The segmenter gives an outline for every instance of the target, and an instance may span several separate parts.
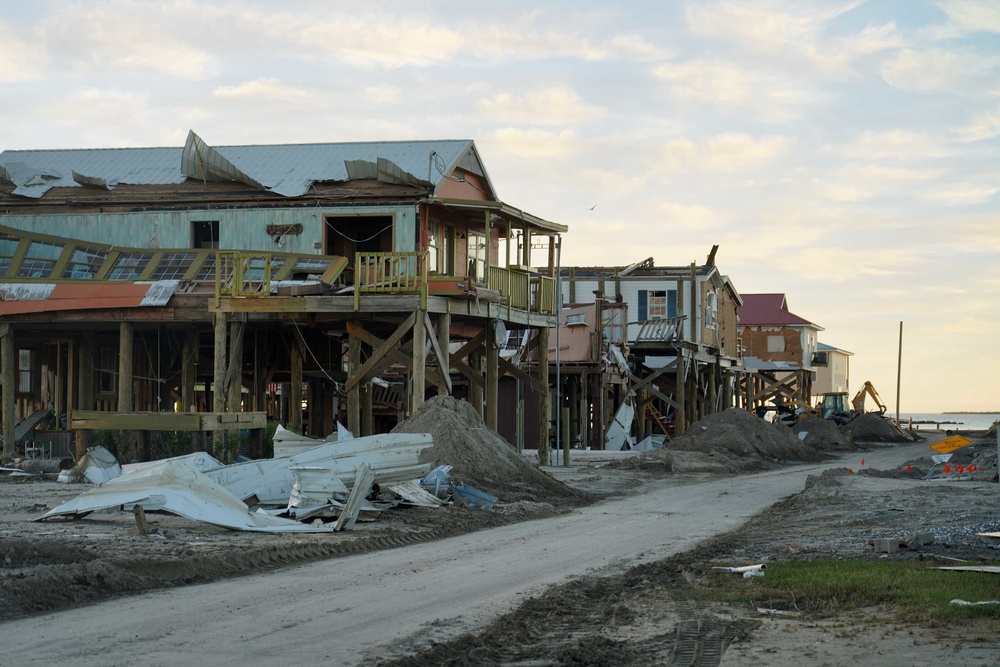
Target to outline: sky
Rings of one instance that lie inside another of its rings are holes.
[[[791,311],[823,328],[819,341],[851,352],[851,393],[870,379],[894,414],[898,400],[901,412],[1000,411],[1000,3],[995,0],[914,0],[552,1],[472,3],[466,1],[294,2],[215,0],[37,0],[5,4],[0,17],[0,149],[181,146],[192,129],[210,145],[472,138],[501,200],[569,228],[562,247],[562,265],[627,265],[651,256],[662,267],[704,263],[713,244],[719,245],[716,263],[740,293],[785,293]]]

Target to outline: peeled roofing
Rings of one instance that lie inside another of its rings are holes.
[[[268,187],[283,185],[281,194],[292,196],[304,194],[314,181],[349,181],[345,160],[365,160],[374,162],[384,157],[419,179],[427,179],[436,187],[472,146],[472,140],[441,140],[435,141],[380,142],[227,146],[211,146],[247,175]],[[31,184],[19,185],[14,194],[38,198],[51,187],[81,187],[73,178],[74,171],[87,177],[104,179],[108,182],[136,185],[162,185],[183,183],[187,178],[181,173],[182,147],[155,148],[12,150],[0,152],[0,165],[26,165],[48,175]],[[430,153],[436,153],[446,165],[443,175],[431,162]],[[302,184],[290,192],[286,185],[291,183]]]

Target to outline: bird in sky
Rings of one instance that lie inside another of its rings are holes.
[[[597,204],[594,205],[588,209],[591,210],[591,211],[596,209]]]

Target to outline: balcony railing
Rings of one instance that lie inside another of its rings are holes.
[[[360,300],[362,295],[386,294],[415,294],[421,296],[421,307],[427,309],[428,285],[428,251],[412,252],[356,253],[355,263],[354,284],[355,310],[360,310]]]
[[[255,253],[228,251],[219,251],[216,264],[216,305],[224,297],[268,296],[271,290],[272,258],[270,253]]]
[[[555,279],[528,271],[498,267],[488,267],[487,274],[487,287],[500,293],[506,297],[505,305],[510,309],[515,309],[544,314],[555,314],[556,308]]]

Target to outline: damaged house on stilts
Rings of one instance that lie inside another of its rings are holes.
[[[357,436],[386,432],[436,393],[468,399],[494,431],[498,421],[498,380],[505,375],[537,390],[549,386],[547,363],[528,370],[531,355],[545,354],[549,329],[556,324],[555,249],[565,226],[536,217],[499,200],[474,143],[470,140],[211,146],[191,131],[183,147],[62,150],[10,150],[0,153],[0,351],[3,448],[5,458],[37,436],[52,442],[52,456],[82,455],[91,430],[191,431],[194,451],[206,450],[210,433],[216,457],[232,459],[224,433],[249,433],[248,454],[262,456],[261,433],[269,420],[313,437],[335,432],[338,420]],[[498,354],[511,332],[521,332],[534,350],[515,362]],[[148,437],[136,444],[135,459],[150,458]],[[531,247],[542,268],[532,269]]]
[[[715,265],[716,245],[704,265],[657,266],[652,257],[625,267],[561,267],[560,287],[564,304],[558,342],[550,345],[550,376],[558,374],[561,415],[565,415],[572,446],[617,449],[642,441],[648,434],[668,438],[683,432],[692,422],[734,405],[742,371],[736,314],[742,299],[732,283]]]

